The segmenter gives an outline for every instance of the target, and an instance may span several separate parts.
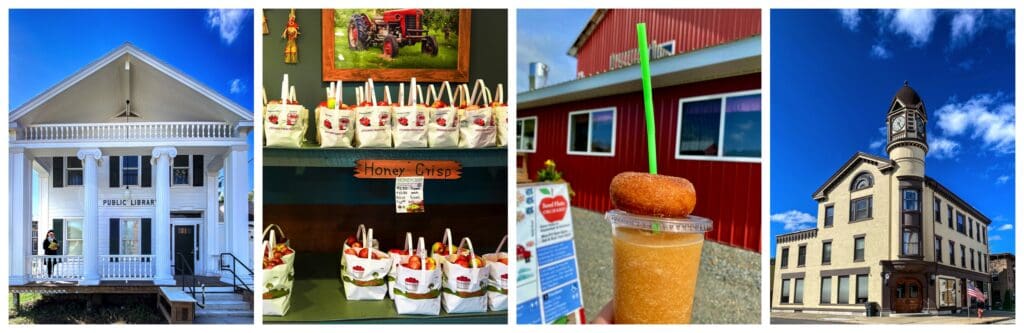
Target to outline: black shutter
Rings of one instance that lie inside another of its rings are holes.
[[[151,245],[152,233],[151,218],[142,218],[141,221],[141,249],[142,255],[148,255],[152,254]]]
[[[116,218],[112,218],[108,221],[110,222],[109,235],[109,255],[119,255],[119,230],[120,220]]]
[[[62,219],[54,219],[52,229],[55,234],[55,241],[59,244],[58,255],[62,254],[64,250],[63,245],[64,247],[63,241],[64,227],[63,229],[64,224]]]
[[[120,187],[120,156],[110,156],[108,166],[109,164],[109,188],[116,188]]]
[[[62,188],[64,184],[64,157],[53,157],[53,174],[52,172],[53,186],[55,188]]]
[[[152,181],[152,173],[150,159],[151,161],[151,156],[142,156],[140,161],[141,169],[141,178],[140,183],[142,187],[146,188],[151,187]]]
[[[202,187],[205,176],[203,172],[204,166],[204,155],[193,155],[192,158],[193,187]]]

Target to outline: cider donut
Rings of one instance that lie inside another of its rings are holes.
[[[623,172],[613,178],[610,187],[610,195],[612,203],[619,210],[638,215],[677,218],[687,217],[694,209],[696,202],[696,195],[695,190],[691,182],[684,178],[636,172]]]

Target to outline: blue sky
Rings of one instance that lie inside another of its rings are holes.
[[[129,42],[194,78],[245,108],[253,111],[253,10],[220,9],[216,10],[195,9],[190,10],[10,10],[10,48],[9,53],[11,86],[9,108],[12,110],[125,42]],[[253,136],[249,134],[249,177],[253,176]]]
[[[930,151],[926,159],[926,174],[937,180],[993,220],[989,236],[992,253],[1014,252],[1014,67],[1014,30],[1013,11],[907,10],[889,11],[773,10],[771,16],[771,255],[775,256],[775,234],[814,227],[817,206],[810,194],[858,150],[884,156],[884,130],[887,108],[896,91],[907,81],[921,96],[928,110]]]
[[[516,65],[517,75],[517,89],[524,92],[528,90],[528,65],[532,62],[543,62],[550,67],[547,84],[550,85],[575,79],[576,59],[566,54],[568,50],[594,11],[593,9],[519,9],[517,13],[517,61]]]

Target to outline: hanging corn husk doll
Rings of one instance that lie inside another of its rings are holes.
[[[290,12],[288,22],[282,34],[282,38],[286,38],[285,55],[284,63],[298,63],[298,54],[297,39],[300,33],[299,30],[299,26],[296,21],[295,11],[293,8]]]

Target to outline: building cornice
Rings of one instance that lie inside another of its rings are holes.
[[[826,197],[826,193],[832,189],[843,177],[854,169],[858,162],[864,162],[876,166],[879,171],[883,173],[891,169],[895,164],[895,162],[887,158],[882,157],[862,152],[857,152],[846,162],[840,168],[840,169],[831,176],[813,193],[812,198],[817,201],[823,201]]]

